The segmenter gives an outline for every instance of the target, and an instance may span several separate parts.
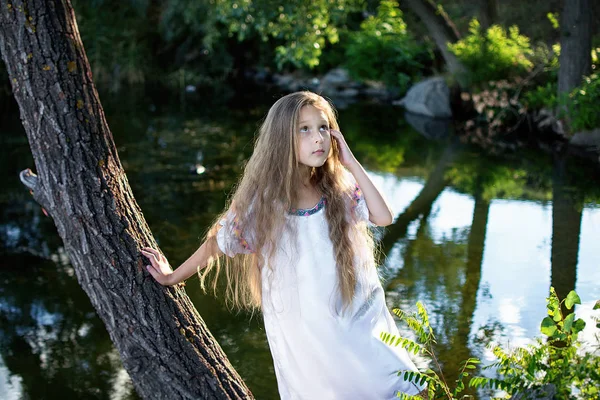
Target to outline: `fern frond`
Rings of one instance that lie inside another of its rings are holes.
[[[397,336],[384,332],[380,333],[380,339],[385,343],[391,346],[395,347],[399,346],[416,355],[420,352],[424,352],[426,351],[423,346],[405,337]]]
[[[396,397],[400,398],[402,400],[423,400],[423,398],[421,396],[417,395],[412,395],[404,393],[398,392],[397,391]]]
[[[438,376],[431,370],[427,370],[427,372],[414,371],[410,370],[401,370],[396,374],[402,377],[403,380],[413,383],[417,385],[422,386],[426,383],[429,385],[440,386],[441,382]]]
[[[475,388],[479,388],[484,389],[484,388],[505,390],[507,391],[511,389],[511,385],[504,381],[498,379],[482,377],[473,377],[469,382],[469,387]]]

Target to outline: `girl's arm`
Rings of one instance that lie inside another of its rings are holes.
[[[393,220],[393,212],[380,192],[368,176],[360,163],[356,159],[350,150],[341,132],[332,129],[330,132],[337,142],[340,150],[340,160],[345,167],[351,172],[354,177],[364,196],[369,212],[369,220],[374,224],[378,226],[386,226],[391,224]]]
[[[362,192],[369,211],[369,220],[374,224],[378,226],[386,226],[391,224],[393,220],[393,213],[383,196],[368,176],[361,164],[356,161],[356,164],[347,166],[347,169],[351,172]]]
[[[154,249],[146,247],[142,248],[141,252],[150,260],[151,264],[146,266],[147,269],[156,281],[165,286],[173,286],[189,278],[207,265],[209,258],[217,258],[223,255],[217,244],[216,238],[205,242],[182,264],[174,271],[173,271],[164,255]]]

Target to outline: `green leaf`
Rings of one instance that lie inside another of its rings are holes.
[[[573,324],[572,328],[572,332],[576,334],[577,333],[578,333],[584,329],[586,325],[585,321],[581,319],[577,319]]]
[[[571,332],[571,328],[573,324],[575,315],[574,313],[570,313],[565,319],[564,321],[564,325],[563,327],[564,331],[568,333]]]
[[[597,300],[593,308],[593,310],[597,310],[600,309],[600,300]]]
[[[557,322],[561,321],[563,317],[561,312],[560,309],[556,309],[558,310],[554,310],[553,314],[550,314],[550,311],[549,314],[552,315],[553,315],[553,321]]]
[[[556,325],[553,319],[549,317],[545,317],[542,321],[540,329],[542,334],[543,334],[550,337],[554,335],[555,334],[557,330]]]
[[[574,290],[572,290],[568,295],[565,301],[565,305],[569,310],[576,304],[581,304],[581,302],[580,298]]]

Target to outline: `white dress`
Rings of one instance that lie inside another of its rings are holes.
[[[288,222],[295,223],[297,235],[297,253],[292,248],[289,232],[282,236],[273,264],[273,273],[270,268],[262,267],[262,310],[267,337],[274,363],[280,397],[285,400],[394,399],[397,391],[415,395],[425,388],[402,380],[396,373],[400,370],[417,370],[406,351],[400,347],[391,347],[381,341],[380,333],[384,331],[398,336],[398,330],[385,302],[383,289],[375,267],[369,268],[369,272],[360,273],[353,302],[346,313],[340,314],[342,302],[337,287],[337,272],[325,214],[326,200],[322,200],[311,210],[300,210],[287,216]],[[222,226],[217,235],[217,242],[222,252],[231,257],[238,253],[248,253],[251,247],[246,240],[242,240],[235,224],[235,215],[231,210],[221,222]],[[368,208],[357,185],[354,203],[353,224],[368,221]],[[357,257],[369,257],[365,248],[356,248]]]

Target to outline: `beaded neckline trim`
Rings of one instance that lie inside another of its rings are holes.
[[[326,203],[326,199],[323,195],[320,200],[313,208],[307,209],[291,209],[287,212],[291,215],[300,216],[306,216],[313,215],[324,207]]]

